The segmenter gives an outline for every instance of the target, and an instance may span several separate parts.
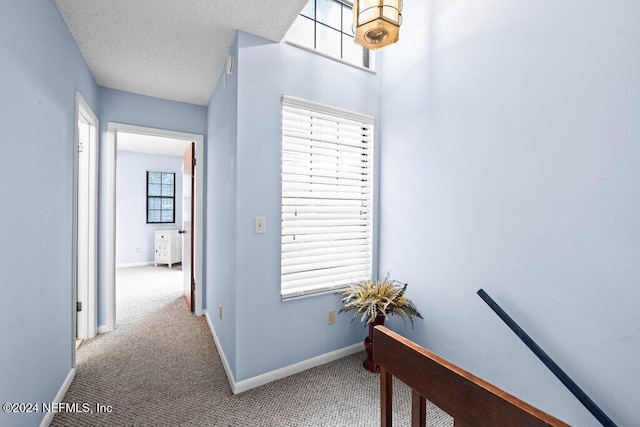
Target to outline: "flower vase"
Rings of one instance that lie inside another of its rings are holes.
[[[380,366],[373,361],[373,333],[375,326],[380,325],[384,325],[385,316],[381,315],[378,315],[373,322],[368,324],[368,336],[364,340],[364,344],[367,357],[363,363],[363,367],[370,372],[375,373],[380,373]]]

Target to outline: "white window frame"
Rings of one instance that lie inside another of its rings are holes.
[[[281,238],[281,296],[282,300],[320,293],[335,292],[363,279],[370,279],[373,273],[374,205],[374,117],[285,95],[282,99],[282,153]]]
[[[315,28],[318,25],[324,26],[339,31],[318,20],[317,17],[311,18],[301,13],[296,19],[302,18],[314,22],[314,33],[313,38],[314,42],[314,46],[310,47],[303,44],[298,40],[293,39],[287,31],[283,40],[288,44],[296,47],[336,61],[349,66],[350,66],[376,74],[375,65],[375,52],[369,49],[363,47],[363,57],[361,62],[359,63],[352,62],[347,59],[329,54],[317,49],[317,34]],[[353,2],[349,0],[336,0],[337,2],[353,9]],[[344,34],[355,38],[355,34],[348,34],[341,30],[341,41]]]

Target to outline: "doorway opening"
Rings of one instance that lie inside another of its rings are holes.
[[[75,360],[75,351],[83,340],[94,337],[97,332],[97,281],[98,189],[98,135],[99,123],[97,118],[80,93],[76,91],[76,122],[74,144],[74,198],[73,221],[73,311],[73,330],[74,341],[72,354]]]
[[[190,240],[193,233],[187,232],[191,223],[191,175],[185,176],[184,171],[191,168],[191,155],[186,166],[185,152],[192,150],[192,141],[121,131],[116,133],[117,141],[116,204],[116,325],[131,324],[152,306],[159,308],[178,297],[183,297],[191,308],[191,292],[183,293],[184,283],[191,285],[190,269],[192,257]]]
[[[173,277],[167,289],[174,285],[177,276],[181,271],[180,284],[188,308],[197,315],[202,315],[203,232],[202,222],[203,214],[203,169],[195,165],[195,159],[203,157],[203,136],[199,135],[114,123],[108,123],[109,144],[107,150],[107,194],[106,212],[107,216],[106,293],[106,325],[100,326],[100,332],[107,332],[114,329],[121,322],[116,320],[116,300],[124,297],[141,298],[145,291],[136,296],[120,289],[120,283],[131,282],[132,273],[153,275],[161,272],[164,278]],[[188,163],[184,166],[184,155],[190,150],[195,150]],[[193,198],[188,199],[187,188],[192,189]],[[128,309],[135,311],[135,305],[127,304]],[[123,320],[132,313],[123,313]],[[144,283],[143,279],[136,279],[137,283]]]

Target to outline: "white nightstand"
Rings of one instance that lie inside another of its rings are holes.
[[[168,264],[169,268],[174,264],[182,261],[182,235],[178,233],[178,230],[162,230],[160,231],[155,231],[155,258],[154,263],[156,267],[159,264]]]

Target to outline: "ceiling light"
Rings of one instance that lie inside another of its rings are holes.
[[[399,38],[399,29],[402,22],[402,0],[354,0],[353,10],[354,14],[354,21],[353,25],[355,34],[355,42],[369,49],[377,49],[393,43],[397,42]]]

